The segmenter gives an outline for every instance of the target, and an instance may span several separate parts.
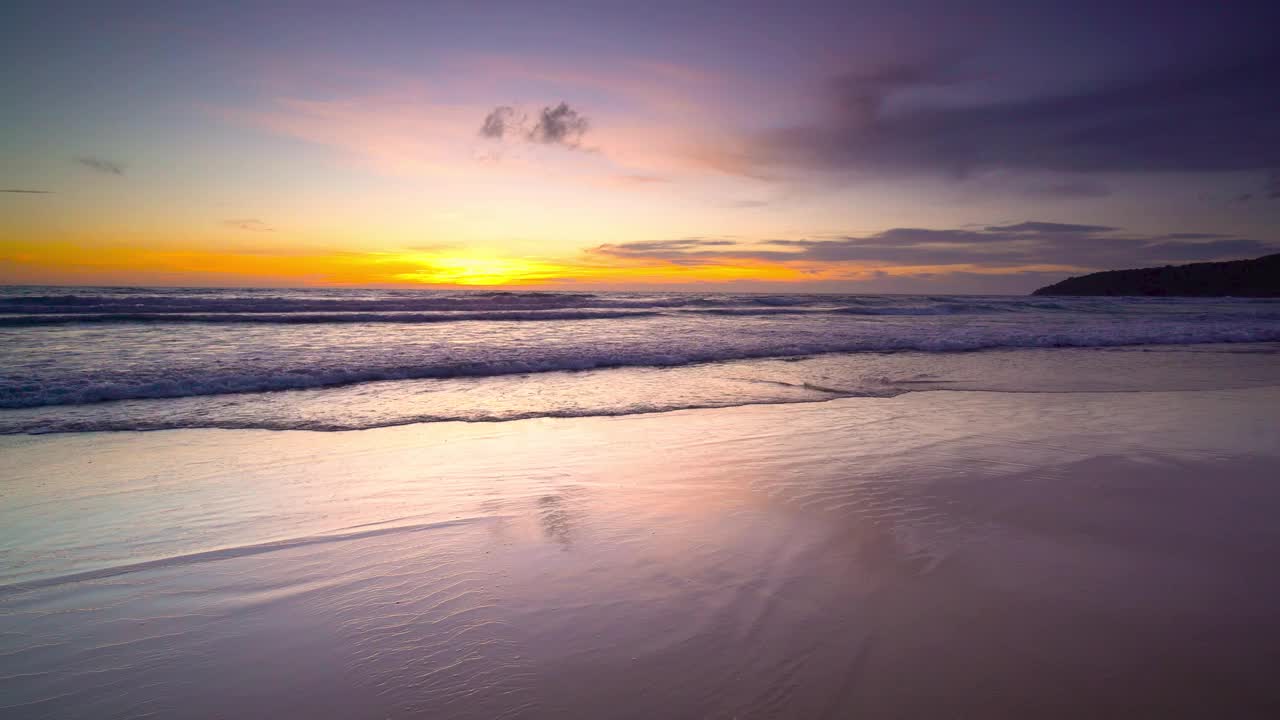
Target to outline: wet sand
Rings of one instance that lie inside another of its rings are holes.
[[[342,433],[195,430],[0,438],[0,709],[6,718],[269,717],[327,718],[664,717],[1273,717],[1280,712],[1272,671],[1280,659],[1280,388],[1229,391],[1054,394],[951,392],[609,418],[544,419],[495,424],[444,423]]]

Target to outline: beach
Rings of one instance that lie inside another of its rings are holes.
[[[92,3],[5,3],[0,95],[0,720],[1143,720],[1280,718],[1280,47],[1280,3],[670,2]]]
[[[0,705],[8,717],[871,717],[1268,717],[1280,708],[1271,675],[1280,645],[1280,572],[1271,560],[1279,544],[1280,388],[1115,392],[946,391],[606,417],[540,418],[498,423],[429,423],[346,432],[188,429],[146,432],[15,435],[0,438],[5,575],[0,592]]]

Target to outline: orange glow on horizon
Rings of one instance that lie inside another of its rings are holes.
[[[176,284],[206,284],[462,286],[535,286],[561,282],[583,284],[597,282],[647,284],[749,280],[783,282],[815,279],[815,273],[780,264],[747,260],[709,264],[687,265],[655,260],[638,262],[599,257],[586,253],[576,257],[554,259],[506,255],[478,250],[428,252],[258,251],[189,249],[69,243],[0,242],[0,282],[18,284]]]
[[[589,285],[633,286],[732,282],[803,283],[818,280],[856,280],[873,272],[896,276],[953,271],[999,274],[1024,270],[1074,270],[1055,266],[992,269],[973,266],[886,267],[849,263],[826,263],[725,257],[690,264],[658,259],[618,258],[587,251],[573,257],[551,258],[509,255],[481,250],[378,252],[212,249],[197,249],[47,242],[0,242],[0,284],[143,285],[403,286],[451,287]]]

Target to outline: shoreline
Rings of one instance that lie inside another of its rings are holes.
[[[1026,395],[1097,395],[1163,393],[1214,393],[1240,389],[1242,388],[1184,388],[1160,390],[1135,389],[1061,390],[981,390],[938,388],[904,390],[892,395],[838,395],[826,398],[746,402],[739,404],[678,407],[666,409],[623,411],[618,413],[568,414],[542,414],[501,418],[408,420],[385,425],[345,428],[281,427],[234,427],[208,426],[66,430],[0,433],[0,438],[17,437],[45,437],[49,436],[178,432],[196,431],[341,434],[365,432],[422,425],[496,425],[543,420],[582,420],[662,415],[689,412],[710,412],[740,408],[820,404],[852,400],[859,401],[870,400],[891,401],[906,395],[928,393],[968,393]],[[1251,385],[1248,389],[1269,390],[1280,388],[1280,383]]]
[[[324,718],[617,716],[622,717],[922,716],[1045,717],[1263,713],[1280,706],[1267,672],[1280,632],[1271,609],[1280,599],[1280,574],[1266,561],[1280,544],[1280,489],[1268,480],[1280,466],[1280,388],[1185,392],[1021,394],[964,391],[633,416],[415,425],[345,433],[258,430],[72,434],[0,437],[6,593],[0,594],[0,634],[13,648],[0,662],[0,704],[35,717],[103,717],[149,709],[169,717],[274,713]]]
[[[615,417],[686,410],[812,403],[851,398],[891,398],[918,392],[939,390],[1042,393],[1223,390],[1280,386],[1280,366],[1274,362],[1280,343],[1244,343],[1073,348],[1010,348],[968,352],[836,353],[795,357],[738,360],[669,367],[631,367],[509,375],[499,377],[377,381],[335,387],[121,400],[0,410],[0,435],[177,429],[253,429],[334,432],[444,422],[503,422],[543,418]]]

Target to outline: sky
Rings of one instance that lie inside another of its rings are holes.
[[[6,3],[0,11],[0,283],[77,285],[508,287],[765,291],[1022,293],[1070,275],[1103,269],[1253,257],[1280,250],[1280,3],[1074,2],[541,2]]]

